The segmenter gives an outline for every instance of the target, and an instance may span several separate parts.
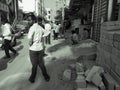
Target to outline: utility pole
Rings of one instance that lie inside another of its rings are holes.
[[[42,21],[41,21],[43,24],[43,0],[41,0],[41,7],[40,5],[41,9],[41,15],[40,13],[41,17]]]
[[[64,17],[65,13],[64,12],[66,3],[65,5],[65,2],[67,1],[63,0],[62,1],[62,25],[63,35],[65,32],[65,28],[64,21]]]
[[[17,22],[18,18],[18,0],[14,0],[15,13],[15,18],[12,25],[14,27]]]

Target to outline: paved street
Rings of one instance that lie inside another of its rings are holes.
[[[45,57],[45,63],[47,67],[48,72],[51,77],[50,81],[48,82],[45,81],[41,73],[41,71],[39,68],[37,73],[36,82],[33,84],[31,84],[28,80],[29,77],[31,72],[31,64],[29,60],[28,51],[28,43],[27,38],[25,35],[24,37],[18,40],[18,45],[14,48],[18,50],[19,54],[19,55],[15,57],[11,54],[14,57],[10,60],[5,60],[1,58],[4,56],[4,52],[2,51],[0,51],[0,72],[0,90],[72,90],[73,88],[72,84],[70,83],[66,83],[66,82],[62,80],[62,72],[67,68],[69,64],[73,63],[76,59],[78,57],[81,55],[91,53],[92,49],[94,51],[92,48],[86,47],[84,48],[85,45],[83,45],[84,43],[76,46],[72,46],[69,39],[61,39],[53,41],[52,40],[52,45],[47,45],[46,47],[46,51],[48,55],[49,56]]]

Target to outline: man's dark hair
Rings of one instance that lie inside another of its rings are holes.
[[[87,30],[87,28],[84,28],[84,30]]]
[[[37,22],[37,17],[36,16],[32,14],[31,16],[30,14],[30,16],[32,20],[32,21]]]
[[[71,31],[73,35],[75,33],[77,32],[74,30]]]
[[[38,16],[37,19],[39,22],[42,22],[42,18]]]
[[[9,23],[8,19],[4,19],[6,18],[2,19],[2,22],[5,23]]]

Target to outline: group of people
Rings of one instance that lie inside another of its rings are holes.
[[[44,26],[41,25],[42,21],[42,19],[33,15],[31,17],[33,23],[29,29],[28,35],[29,45],[29,53],[30,59],[32,66],[31,72],[32,71],[30,76],[29,79],[30,82],[33,83],[35,82],[35,78],[37,73],[37,67],[39,66],[41,68],[42,72],[43,75],[45,80],[48,81],[50,80],[50,77],[48,73],[47,72],[44,62],[43,57],[44,59],[45,49],[45,43],[48,44],[52,43],[51,42],[50,40],[51,30],[53,29],[54,39],[54,40],[58,39],[59,32],[60,28],[60,24],[54,24],[53,28],[51,26],[49,22],[46,22]],[[3,46],[4,44],[5,56],[6,54],[5,58],[10,58],[9,50],[13,52],[15,56],[17,54],[19,53],[11,46],[11,43],[12,35],[11,30],[12,28],[7,19],[5,19],[2,21],[1,30],[2,32],[0,36],[2,37],[4,41],[4,42]],[[78,42],[78,37],[75,31],[73,30],[72,32],[72,36],[71,41],[72,39],[73,44],[77,44]]]
[[[47,44],[51,44],[51,35],[50,37],[52,29],[52,28],[49,22],[46,22],[44,26],[42,26],[42,19],[33,15],[31,17],[33,23],[29,29],[28,36],[29,44],[30,48],[29,46],[29,52],[30,60],[32,65],[32,69],[31,69],[32,71],[30,76],[29,79],[30,82],[33,83],[35,82],[35,78],[37,73],[37,67],[39,66],[41,68],[42,72],[43,75],[45,80],[48,81],[50,80],[50,77],[48,73],[47,72],[46,67],[45,67],[43,58],[45,53],[45,43]],[[4,58],[6,59],[11,58],[9,51],[9,50],[13,52],[15,56],[17,54],[18,54],[17,50],[16,50],[11,46],[11,42],[12,38],[13,35],[11,31],[12,27],[8,21],[9,20],[6,19],[2,20],[1,28],[0,28],[2,32],[0,33],[0,37],[3,38],[3,42],[4,42],[3,44],[5,53],[5,57]],[[58,24],[53,27],[54,40],[57,39],[58,39],[59,30],[59,26]]]

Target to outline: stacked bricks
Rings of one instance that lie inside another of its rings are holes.
[[[113,21],[111,22],[106,22],[102,23],[101,27],[101,31],[100,42],[98,46],[97,47],[97,58],[96,63],[97,63],[105,68],[105,70],[109,72],[116,80],[120,85],[120,21]]]

